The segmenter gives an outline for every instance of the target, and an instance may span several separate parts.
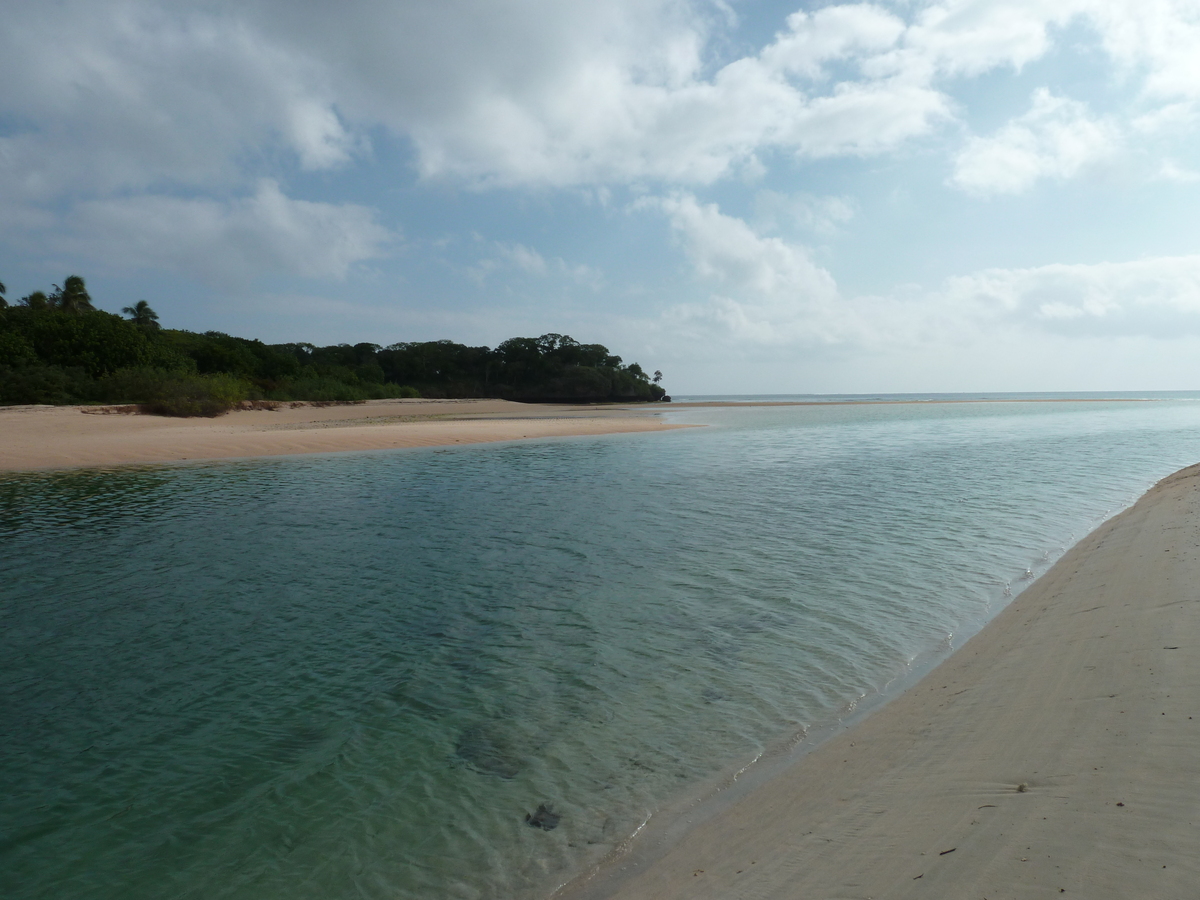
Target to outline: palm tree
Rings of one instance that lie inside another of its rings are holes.
[[[4,296],[7,290],[4,284],[0,281],[0,309],[6,308],[8,305],[7,301]]]
[[[55,290],[48,299],[52,307],[67,312],[79,313],[95,310],[85,286],[84,279],[76,274],[66,278],[62,287],[54,284]]]
[[[158,321],[158,314],[151,308],[146,300],[140,300],[133,306],[123,307],[122,312],[130,317],[134,324],[145,328],[154,329],[160,327]]]

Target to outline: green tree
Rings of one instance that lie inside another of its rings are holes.
[[[51,307],[65,312],[78,313],[93,311],[94,307],[85,286],[84,279],[77,275],[70,275],[64,281],[63,286],[54,285],[55,290],[48,299]]]
[[[129,316],[135,325],[152,330],[160,327],[158,322],[159,316],[149,305],[146,300],[140,300],[133,306],[127,306],[122,309],[123,313]]]
[[[0,309],[7,308],[8,304],[4,296],[7,290],[4,284],[0,281]]]
[[[45,293],[41,291],[35,291],[21,299],[20,305],[33,310],[43,311],[50,308],[49,299]]]
[[[25,314],[14,320],[11,312],[6,314],[34,349],[38,358],[44,365],[83,369],[90,378],[98,378],[125,368],[144,366],[154,362],[151,342],[145,333],[117,315],[101,311],[79,314],[56,310],[47,310],[31,315]]]

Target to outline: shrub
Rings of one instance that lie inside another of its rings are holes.
[[[77,403],[85,396],[91,380],[84,369],[34,364],[21,366],[0,365],[0,403],[15,404],[64,404]]]
[[[349,383],[333,378],[316,376],[286,382],[266,394],[269,399],[285,401],[292,400],[321,401],[358,401],[374,399],[405,398],[416,398],[422,395],[414,388],[406,385],[367,383]]]
[[[159,383],[154,394],[144,405],[145,411],[159,415],[185,417],[217,417],[240,405],[250,392],[250,385],[241,379],[222,373],[205,375],[192,375],[172,378]]]
[[[0,365],[7,366],[21,366],[37,363],[37,357],[32,345],[22,334],[14,332],[0,332]]]

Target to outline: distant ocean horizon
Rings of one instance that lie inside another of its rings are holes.
[[[1165,400],[1200,400],[1200,391],[1087,391],[1083,392],[949,392],[796,394],[672,394],[673,402],[829,402],[834,403],[857,402],[911,402],[932,401],[979,402],[1002,401],[1035,401]]]
[[[675,397],[736,405],[655,409],[668,421],[708,426],[650,434],[0,476],[0,760],[7,786],[0,798],[0,895],[17,900],[60,898],[546,898],[557,886],[618,852],[641,827],[727,784],[733,771],[752,777],[866,706],[878,703],[966,640],[1083,536],[1170,473],[1200,458],[1200,392],[1125,392],[1115,394],[914,394]],[[751,406],[737,400],[817,400],[813,406]],[[963,400],[958,403],[833,403],[825,400]]]

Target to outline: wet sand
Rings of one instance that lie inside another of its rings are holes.
[[[1165,478],[1135,505],[1091,533],[950,658],[901,695],[736,799],[695,809],[667,831],[683,835],[668,841],[649,826],[627,855],[607,864],[595,877],[561,891],[564,898],[655,900],[717,898],[991,898],[1182,898],[1196,895],[1200,871],[1200,465]]]
[[[666,424],[661,405],[591,406],[524,404],[498,400],[381,400],[358,404],[326,406],[286,405],[274,410],[238,410],[217,418],[176,418],[106,412],[105,407],[0,407],[0,471],[109,466],[129,464],[454,445],[498,441],[667,430],[687,426]]]

